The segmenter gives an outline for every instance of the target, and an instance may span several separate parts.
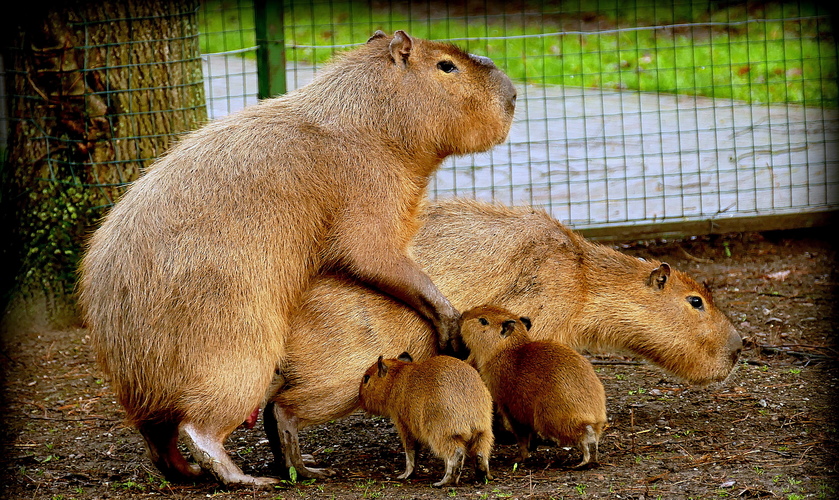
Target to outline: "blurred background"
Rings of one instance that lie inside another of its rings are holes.
[[[832,14],[824,1],[753,1],[649,0],[348,2],[337,0],[208,0],[71,2],[35,2],[23,17],[8,20],[2,63],[0,134],[5,148],[1,198],[11,238],[1,251],[10,264],[4,281],[7,289],[46,291],[47,298],[73,295],[76,266],[85,238],[127,185],[181,134],[213,119],[306,84],[333,54],[365,42],[374,31],[406,30],[411,36],[452,42],[473,53],[489,57],[512,78],[520,93],[509,140],[486,153],[448,159],[436,176],[429,191],[432,198],[461,196],[541,207],[590,238],[625,240],[827,225],[839,207],[837,55]]]

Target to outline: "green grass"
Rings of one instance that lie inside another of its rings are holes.
[[[370,4],[335,0],[332,4],[296,1],[285,6],[286,60],[303,64],[322,64],[341,46],[363,43],[377,28],[389,32],[400,28],[419,38],[451,39],[471,52],[489,56],[516,81],[539,85],[565,85],[607,89],[687,94],[764,103],[790,102],[814,106],[838,107],[836,46],[827,20],[744,22],[749,19],[770,19],[823,15],[814,2],[770,3],[761,11],[747,12],[742,5],[715,10],[700,2],[661,2],[657,0],[599,0],[596,20],[606,29],[693,23],[722,22],[730,24],[700,28],[653,29],[558,35],[552,33],[577,30],[567,19],[591,18],[594,14],[582,12],[590,2],[564,3],[565,12],[529,12],[472,18],[414,15],[397,1],[391,8],[371,9]],[[236,50],[254,46],[253,11],[248,2],[209,0],[201,11],[201,50],[206,53]]]

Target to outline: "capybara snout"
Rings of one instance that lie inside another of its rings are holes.
[[[737,363],[741,354],[743,346],[742,338],[736,330],[732,328],[732,332],[729,338],[728,349],[730,353],[730,358],[733,365]]]

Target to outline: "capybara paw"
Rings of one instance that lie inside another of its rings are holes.
[[[438,482],[432,484],[433,487],[438,488],[449,485],[453,485],[454,481],[450,478],[444,478],[444,479]]]
[[[271,477],[263,477],[243,475],[229,481],[222,480],[225,486],[234,487],[241,487],[263,489],[272,489],[274,485],[280,484],[280,479]]]
[[[397,476],[398,481],[399,480],[403,480],[407,479],[411,477],[413,471],[407,471]]]
[[[336,470],[328,468],[323,468],[305,467],[297,470],[298,475],[311,479],[321,479],[329,477],[336,475]]]
[[[437,326],[438,342],[439,347],[441,350],[445,350],[450,346],[454,347],[459,345],[462,349],[462,341],[460,337],[460,327],[459,314],[454,316],[441,318]]]
[[[185,480],[197,479],[203,476],[206,472],[197,464],[189,464],[183,475]]]

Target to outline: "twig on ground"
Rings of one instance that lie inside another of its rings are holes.
[[[696,257],[687,252],[684,248],[680,246],[679,248],[684,255],[684,256],[690,260],[700,263],[713,263],[713,260],[709,259],[702,258]]]

